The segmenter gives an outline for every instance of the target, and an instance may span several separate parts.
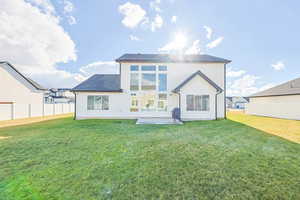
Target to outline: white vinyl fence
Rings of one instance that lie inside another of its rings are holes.
[[[0,104],[0,120],[8,120],[24,118],[37,117],[56,115],[62,114],[73,113],[74,111],[74,103],[67,103],[47,104],[20,104],[15,103],[11,104]]]

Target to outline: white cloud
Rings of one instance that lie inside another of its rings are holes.
[[[141,39],[139,37],[132,35],[128,36],[130,37],[130,40],[136,41],[140,41]]]
[[[72,2],[68,0],[65,0],[63,1],[64,5],[64,11],[65,13],[69,13],[73,11],[74,10],[74,6]]]
[[[283,61],[280,61],[276,62],[277,63],[271,65],[271,66],[274,70],[279,71],[285,69],[285,63],[284,65]]]
[[[177,16],[172,16],[171,21],[171,23],[177,23]]]
[[[230,96],[247,96],[258,92],[269,88],[274,86],[274,84],[270,83],[260,86],[256,86],[258,85],[257,80],[261,79],[260,78],[260,77],[253,75],[247,74],[242,77],[233,81],[233,83],[228,85],[227,94]]]
[[[95,74],[115,74],[119,73],[119,67],[117,63],[113,61],[97,61],[84,66],[80,67],[79,71],[84,75],[82,76],[88,77]]]
[[[187,44],[187,40],[186,36],[182,33],[176,33],[174,39],[170,42],[165,45],[161,48],[158,49],[158,51],[168,52],[175,51],[181,51],[185,48]]]
[[[226,72],[226,76],[229,77],[233,77],[231,78],[238,77],[239,77],[245,74],[247,72],[245,70],[241,70],[235,71],[231,69],[233,68],[228,68]]]
[[[190,48],[187,49],[185,53],[188,54],[200,54],[201,52],[200,44],[200,40],[195,40]]]
[[[75,17],[73,16],[69,16],[67,17],[68,19],[68,23],[71,25],[73,25],[77,23],[77,21]]]
[[[161,16],[157,14],[155,18],[154,17],[154,21],[151,22],[151,31],[153,32],[157,29],[161,28],[163,24],[163,20]]]
[[[75,61],[77,57],[76,55],[75,44],[69,35],[59,23],[59,16],[54,16],[55,10],[44,13],[44,8],[40,7],[43,6],[50,10],[52,4],[42,4],[42,1],[26,2],[23,0],[1,0],[0,27],[0,49],[5,49],[5,51],[0,51],[0,56],[2,60],[7,60],[13,64],[24,73],[35,78],[40,77],[41,84],[52,81],[63,82],[64,79],[72,79],[74,85],[77,81],[74,76],[78,75],[56,69],[56,63],[66,63],[70,61]],[[61,87],[60,85],[56,85],[56,87]],[[49,3],[49,1],[44,1]]]
[[[52,14],[55,13],[55,9],[50,0],[26,0],[29,2],[33,5],[37,7],[42,11],[48,14]]]
[[[119,12],[124,15],[122,22],[124,26],[130,28],[134,28],[138,26],[144,19],[145,21],[146,11],[139,5],[128,2],[124,4],[119,6]]]
[[[77,21],[75,17],[71,14],[74,10],[74,5],[71,1],[67,0],[65,0],[63,1],[64,7],[64,13],[66,16],[67,20],[70,25],[73,25],[77,23]]]
[[[161,10],[160,6],[161,0],[154,0],[150,2],[150,7],[157,12],[161,12]]]
[[[208,26],[206,26],[202,27],[206,30],[207,34],[206,35],[207,39],[211,39],[212,34],[213,32],[212,28]]]
[[[216,47],[223,41],[224,37],[220,37],[215,40],[207,44],[206,46],[211,49]]]

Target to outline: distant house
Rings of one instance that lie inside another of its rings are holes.
[[[173,109],[180,111],[180,118],[183,120],[210,120],[225,117],[225,67],[229,60],[208,55],[180,55],[158,54],[125,54],[115,61],[119,63],[120,69],[120,74],[97,74],[91,77],[74,88],[76,105],[75,113],[76,119],[99,118],[127,118],[158,117],[171,118]]]
[[[249,103],[249,98],[247,97],[235,96],[233,97],[226,97],[226,108],[229,109],[244,109],[246,104]]]
[[[298,78],[279,85],[261,92],[254,94],[250,97],[250,103],[246,107],[246,114],[265,116],[279,118],[293,119],[300,120],[300,78]]]
[[[20,118],[24,117],[28,117],[28,115],[34,116],[36,112],[42,109],[42,105],[44,104],[44,95],[47,89],[30,79],[25,76],[17,70],[14,66],[7,62],[0,62],[0,102],[2,109],[16,109],[15,107],[5,106],[2,105],[12,104],[19,107],[22,107],[19,112]],[[12,113],[4,110],[0,110],[0,119],[6,119],[5,113]],[[28,111],[32,105],[40,105],[40,106],[28,114]]]
[[[74,103],[74,95],[70,88],[50,88],[45,97],[45,103]]]
[[[30,79],[17,70],[13,65],[8,62],[2,61],[0,64],[0,120],[8,120],[22,118],[37,117],[50,115],[54,115],[73,112],[74,110],[74,104],[45,104],[45,98],[49,95],[49,90],[43,87],[34,81]]]

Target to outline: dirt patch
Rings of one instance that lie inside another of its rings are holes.
[[[11,137],[5,136],[0,136],[0,140],[7,139]]]

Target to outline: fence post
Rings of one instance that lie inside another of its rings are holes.
[[[15,119],[14,118],[14,103],[12,103],[11,106],[11,120]]]
[[[28,116],[30,119],[31,115],[31,104],[28,104]]]

